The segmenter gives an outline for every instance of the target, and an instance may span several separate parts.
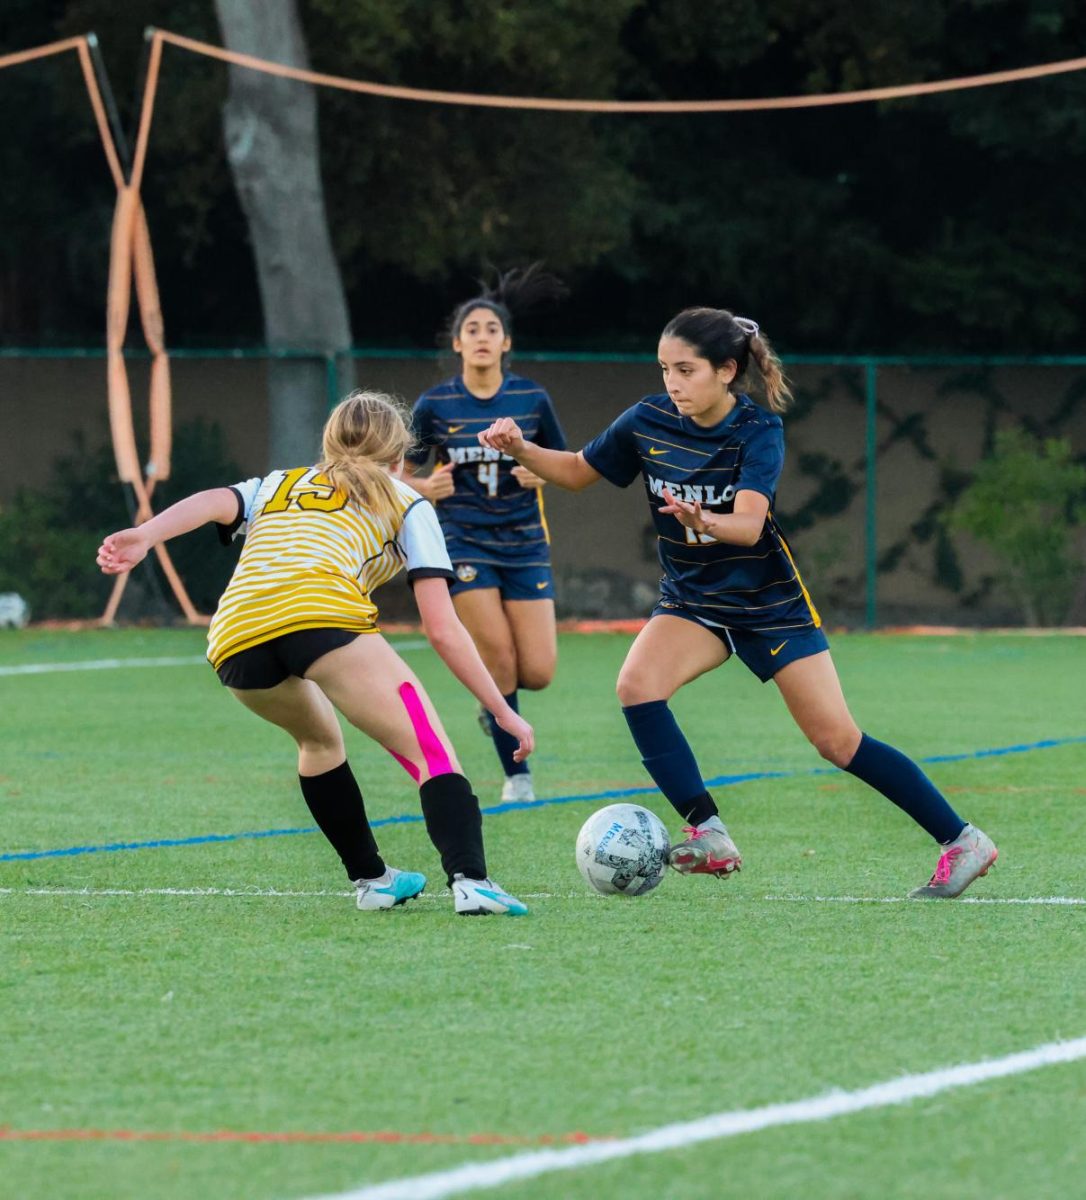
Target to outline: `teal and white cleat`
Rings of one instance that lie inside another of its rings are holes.
[[[527,906],[504,890],[491,879],[471,879],[457,873],[453,880],[452,887],[455,911],[459,915],[489,915],[494,914],[516,916],[527,915]]]
[[[985,875],[998,858],[998,851],[992,840],[984,833],[967,823],[958,838],[944,847],[935,871],[928,883],[909,892],[909,898],[920,899],[955,898],[978,878]]]
[[[352,881],[357,890],[356,908],[366,911],[390,909],[416,897],[421,894],[426,884],[426,876],[417,872],[404,871],[389,867],[382,876],[376,879]]]

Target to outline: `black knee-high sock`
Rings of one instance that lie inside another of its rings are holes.
[[[487,877],[482,831],[482,817],[477,799],[468,780],[461,774],[449,773],[433,777],[420,786],[420,800],[427,831],[439,854],[450,886],[456,873],[461,873],[469,878],[483,879]]]
[[[299,776],[302,792],[308,807],[321,831],[340,857],[350,880],[371,879],[384,875],[385,867],[367,819],[362,794],[348,763],[344,761],[340,766],[317,776]]]

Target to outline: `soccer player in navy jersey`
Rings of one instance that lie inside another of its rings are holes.
[[[567,445],[548,393],[533,381],[506,370],[514,315],[564,291],[556,279],[535,265],[500,275],[495,286],[458,305],[448,324],[453,350],[461,359],[461,373],[421,394],[413,409],[419,448],[408,455],[409,468],[420,468],[433,454],[436,465],[428,477],[404,475],[436,508],[454,568],[453,603],[506,701],[518,712],[518,689],[544,689],[553,679],[557,654],[553,579],[540,478],[499,450],[480,445],[478,434],[499,418],[513,419],[535,444],[561,451]],[[493,740],[505,776],[502,801],[530,801],[535,796],[527,762],[513,759],[516,743],[481,710],[482,725]]]
[[[669,862],[681,873],[725,876],[739,869],[742,857],[718,814],[690,748],[667,704],[678,688],[736,655],[764,682],[773,679],[797,725],[824,758],[869,784],[899,806],[940,844],[939,864],[928,883],[909,892],[910,898],[955,898],[995,862],[998,852],[990,837],[961,819],[911,758],[860,731],[849,712],[818,615],[772,510],[784,452],[782,418],[791,394],[775,353],[755,322],[715,308],[683,310],[664,329],[657,348],[666,394],[646,396],[577,454],[535,446],[513,419],[503,418],[479,435],[481,444],[512,456],[539,477],[575,491],[603,479],[622,487],[642,479],[656,528],[663,575],[659,602],[625,658],[616,689],[643,763],[661,791],[687,823],[688,838],[673,848]],[[753,359],[761,376],[767,407],[759,406],[736,387]]]

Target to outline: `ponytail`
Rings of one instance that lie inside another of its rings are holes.
[[[395,399],[383,393],[357,390],[346,397],[331,413],[324,427],[322,443],[323,460],[318,468],[335,488],[345,493],[349,498],[398,530],[407,504],[387,471],[399,464],[413,444],[409,414]]]
[[[767,339],[759,331],[750,338],[749,352],[759,369],[762,379],[762,385],[767,405],[772,412],[782,413],[789,408],[793,397],[791,388],[784,374],[781,362]]]
[[[486,308],[497,316],[502,325],[505,335],[511,337],[514,318],[558,301],[568,294],[568,288],[556,275],[545,270],[542,261],[536,261],[523,268],[513,268],[504,272],[496,272],[492,284],[478,279],[480,290],[477,295],[457,305],[440,337],[443,345],[457,337],[469,313],[479,308]]]

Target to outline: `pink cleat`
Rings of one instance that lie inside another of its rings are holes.
[[[693,827],[685,827],[683,831],[690,836],[672,848],[669,855],[669,864],[681,874],[709,874],[722,878],[740,870],[742,863],[741,854],[727,832],[713,829],[700,830]]]
[[[958,838],[946,845],[938,861],[935,872],[927,884],[909,891],[909,899],[957,898],[975,879],[985,875],[998,858],[998,850],[990,838],[970,824],[966,824]]]

